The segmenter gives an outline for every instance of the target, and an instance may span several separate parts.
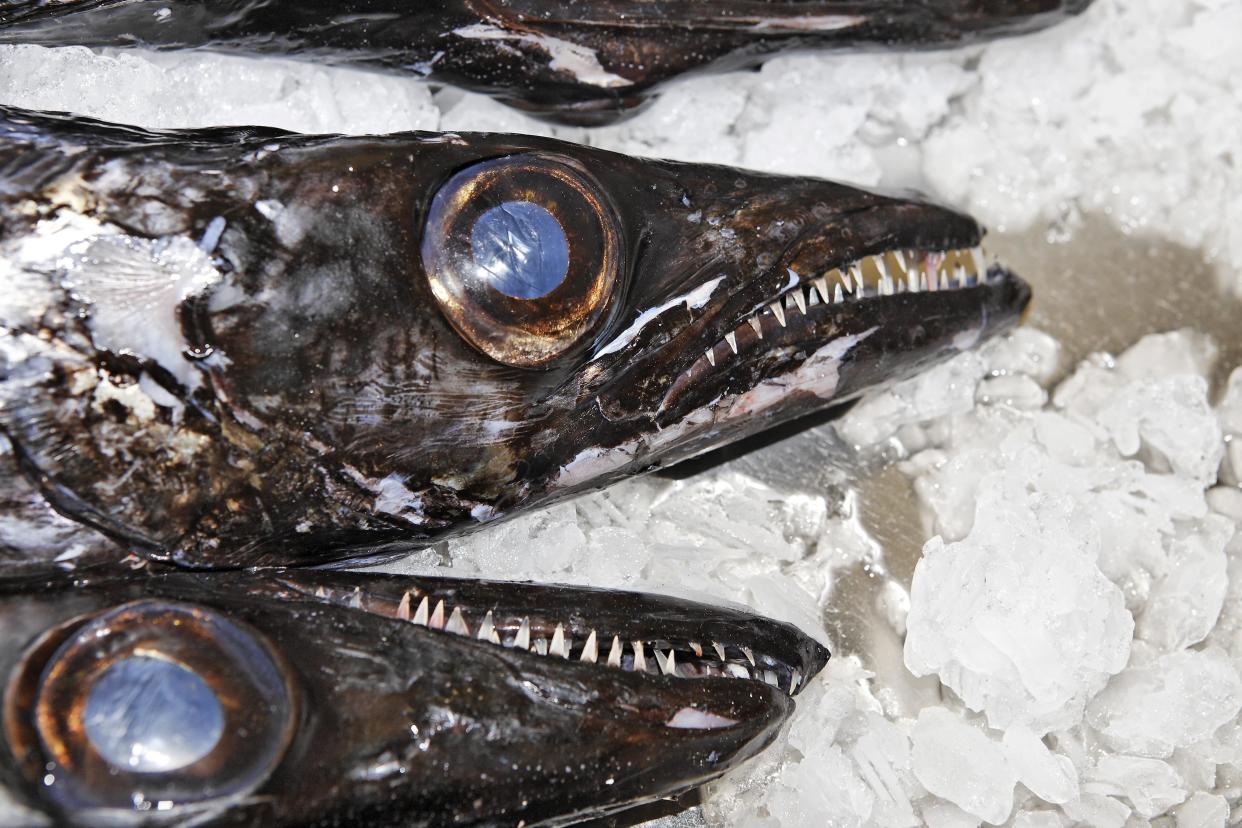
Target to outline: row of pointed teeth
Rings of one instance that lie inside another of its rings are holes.
[[[530,617],[522,618],[517,630],[503,635],[490,609],[473,627],[460,607],[449,608],[442,598],[433,604],[427,594],[418,599],[407,590],[396,609],[396,618],[424,627],[543,655],[569,659],[574,655],[579,662],[598,664],[625,671],[647,672],[689,678],[715,676],[759,680],[793,695],[802,682],[801,672],[769,669],[759,663],[749,647],[737,647],[740,657],[730,657],[722,643],[711,642],[707,648],[696,642],[687,642],[682,652],[682,661],[678,663],[678,648],[666,642],[624,641],[614,634],[609,642],[592,629],[576,652],[573,634],[563,624],[557,623],[550,639],[532,635]],[[362,608],[362,592],[356,587],[345,602],[353,608]],[[320,588],[315,591],[319,597],[328,597],[328,592]],[[603,653],[601,645],[607,642],[607,654]]]
[[[835,268],[809,280],[790,268],[790,286],[772,302],[761,308],[742,323],[749,326],[760,340],[764,337],[764,323],[787,326],[787,314],[799,313],[806,315],[808,307],[820,304],[838,304],[857,299],[908,293],[943,291],[977,286],[987,275],[984,250],[980,247],[931,252],[896,250],[864,257],[843,268]],[[723,342],[734,355],[738,353],[737,330],[726,333]],[[715,367],[718,343],[703,354],[710,364]]]

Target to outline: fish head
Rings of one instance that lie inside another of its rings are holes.
[[[770,743],[795,706],[792,697],[825,664],[827,651],[793,628],[735,610],[711,608],[674,598],[573,587],[301,571],[292,573],[175,573],[5,591],[0,601],[4,749],[0,756],[0,807],[21,824],[88,825],[428,825],[560,824],[690,790],[749,759]]]
[[[0,418],[20,463],[56,508],[151,556],[197,567],[317,561],[424,543],[695,455],[907,375],[1015,324],[1030,295],[1025,283],[978,252],[982,231],[972,219],[914,196],[881,194],[816,179],[769,176],[722,167],[645,160],[537,137],[453,134],[347,138],[225,132],[144,133],[90,130],[45,148],[29,145],[41,183],[12,182],[5,246],[26,300],[11,315]]]

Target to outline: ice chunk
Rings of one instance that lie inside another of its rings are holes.
[[[1169,572],[1153,586],[1146,608],[1138,619],[1137,632],[1141,638],[1168,651],[1179,650],[1202,641],[1215,625],[1222,609],[1228,585],[1225,548],[1235,531],[1231,521],[1216,515],[1208,515],[1196,529],[1172,542],[1169,557]]]
[[[978,352],[966,352],[912,379],[896,384],[891,388],[868,398],[855,407],[838,422],[837,430],[846,441],[861,446],[872,445],[890,437],[903,425],[969,411],[973,408],[976,386],[986,372],[986,363]]]
[[[1229,804],[1223,796],[1201,792],[1196,792],[1183,804],[1175,810],[1177,828],[1224,828],[1230,815]]]
[[[1019,781],[1044,801],[1056,804],[1061,804],[1077,798],[1079,791],[1078,774],[1070,758],[1052,753],[1039,737],[1024,725],[1015,725],[1006,730],[1002,741],[1009,760],[1017,775]]]
[[[226,125],[261,125],[305,132],[387,133],[405,130],[437,128],[440,116],[427,86],[413,78],[269,58],[260,60],[190,51],[159,53],[128,51],[113,56],[78,47],[0,46],[0,89],[5,90],[0,103],[35,109],[69,111],[113,121],[162,128]]]
[[[1158,759],[1129,756],[1105,755],[1099,761],[1083,785],[1096,793],[1105,793],[1128,798],[1137,813],[1148,818],[1163,814],[1173,806],[1181,803],[1186,799],[1187,793],[1183,780],[1169,764]]]
[[[986,822],[999,825],[1009,817],[1013,806],[1013,794],[1017,779],[1003,749],[981,731],[945,708],[931,707],[921,711],[912,733],[912,763],[914,775],[926,789]]]
[[[1116,361],[1116,368],[1120,374],[1131,380],[1162,378],[1185,375],[1210,378],[1220,349],[1209,335],[1189,329],[1182,329],[1163,333],[1146,335],[1123,353]]]
[[[1119,589],[1104,577],[1096,564],[1099,537],[1084,529],[1087,516],[1071,498],[1030,497],[1017,485],[996,475],[982,482],[974,529],[964,541],[946,545],[937,537],[928,542],[914,573],[905,652],[906,665],[916,675],[935,673],[973,709],[985,712],[993,728],[1023,723],[1039,734],[1075,723],[1090,696],[1126,664],[1133,622]]]
[[[1210,737],[1217,728],[1236,717],[1242,706],[1242,680],[1230,659],[1219,649],[1210,647],[1201,651],[1183,651],[1166,654],[1147,665],[1130,667],[1115,677],[1087,708],[1087,720],[1113,749],[1143,756],[1162,758],[1170,756],[1175,748],[1187,746]]]
[[[1121,828],[1126,825],[1132,809],[1113,797],[1086,792],[1080,799],[1063,805],[1063,809],[1066,815],[1079,824],[1099,828]]]

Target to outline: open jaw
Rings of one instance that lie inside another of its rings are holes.
[[[703,312],[673,331],[660,349],[668,367],[648,398],[632,396],[627,415],[649,418],[650,428],[638,437],[583,452],[560,470],[555,486],[573,487],[597,475],[668,465],[754,432],[813,413],[901,379],[1016,325],[1030,300],[1029,285],[1001,265],[988,262],[981,243],[982,231],[970,221],[931,226],[935,242],[892,243],[896,231],[928,232],[917,224],[885,226],[885,238],[844,257],[816,241],[784,258],[774,275],[741,284],[722,300],[708,303]],[[657,375],[648,362],[638,361],[638,370]]]
[[[308,578],[316,580],[312,595],[321,600],[526,654],[560,659],[578,667],[584,676],[597,674],[606,682],[612,671],[675,679],[739,679],[767,684],[792,697],[825,662],[827,652],[791,628],[734,611],[708,610],[680,600],[580,587],[540,587],[532,593],[514,592],[512,583],[426,579],[395,593],[401,582],[347,586],[335,574],[319,582],[311,572],[287,582],[293,589],[306,590]],[[692,727],[698,712],[688,709],[676,711],[669,727]],[[728,725],[727,721],[705,711],[703,728]],[[606,610],[600,603],[619,601],[621,606]]]
[[[575,587],[317,571],[278,573],[178,573],[48,584],[46,590],[0,586],[0,674],[5,676],[0,777],[13,799],[61,824],[193,824],[559,825],[685,792],[733,768],[768,746],[794,708],[792,697],[826,664],[828,652],[792,627],[746,613],[654,595]]]

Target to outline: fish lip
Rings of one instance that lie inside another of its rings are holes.
[[[779,712],[827,663],[829,651],[795,627],[741,610],[707,605],[667,596],[578,586],[450,578],[365,575],[336,571],[300,570],[281,573],[275,580],[288,592],[283,597],[317,602],[361,612],[398,626],[413,625],[505,661],[513,670],[537,680],[552,666],[567,679],[596,686],[618,685],[647,688],[646,692],[665,693],[680,706],[670,711],[672,716],[701,690],[704,698],[729,705],[750,705],[759,695],[765,703],[751,709],[756,719]],[[516,639],[522,634],[520,618],[528,618],[529,651],[516,647]],[[597,660],[594,664],[583,660],[592,630],[596,633]],[[607,664],[615,637],[621,645],[621,668]],[[551,650],[561,627],[569,656]],[[488,617],[496,634],[490,641],[479,638]],[[635,670],[639,641],[646,671]],[[673,674],[664,673],[668,651],[673,650]],[[465,627],[465,633],[452,621],[456,617]]]

